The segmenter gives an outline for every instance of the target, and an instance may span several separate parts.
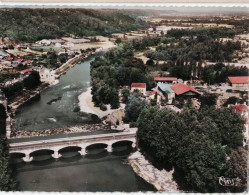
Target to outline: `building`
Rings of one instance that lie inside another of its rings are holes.
[[[228,80],[232,87],[249,87],[249,76],[238,76],[234,77],[228,77]]]
[[[146,83],[132,83],[131,86],[131,92],[138,91],[144,95],[145,97],[146,93]]]
[[[25,69],[19,72],[22,74],[25,74],[33,71],[30,67],[29,69]]]
[[[44,79],[55,79],[55,71],[54,70],[50,70],[46,68],[42,68],[39,73],[41,80]]]
[[[175,98],[175,94],[174,90],[171,89],[170,85],[162,83],[158,85],[158,90],[161,91],[166,98],[167,103],[171,104],[174,98]]]
[[[154,81],[157,83],[171,83],[172,84],[177,83],[177,78],[175,77],[154,77]]]
[[[75,39],[68,37],[62,37],[64,38],[61,38],[67,42],[69,42],[75,44],[80,44],[90,42],[90,41],[91,40],[82,38],[80,39]]]
[[[148,94],[148,101],[151,102],[151,100],[156,100],[156,104],[157,102],[158,106],[161,102],[161,97],[160,93],[154,90],[155,91],[149,91]]]
[[[191,87],[182,83],[177,83],[179,84],[176,84],[172,86],[171,87],[171,88],[175,93],[177,96],[183,95],[186,96],[195,96],[199,95],[199,92],[194,89]]]

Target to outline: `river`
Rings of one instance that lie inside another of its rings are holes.
[[[51,157],[51,154],[46,151],[39,151],[34,154],[34,160],[29,163],[25,163],[20,156],[13,155],[11,158],[14,172],[18,182],[19,191],[65,191],[74,192],[87,191],[91,192],[102,191],[106,192],[121,191],[125,192],[148,191],[155,191],[154,187],[146,182],[135,174],[130,166],[126,162],[127,157],[132,151],[130,144],[120,142],[114,149],[113,153],[108,153],[105,149],[98,146],[93,147],[86,156],[82,156],[76,151],[65,151],[61,158],[56,160]],[[77,64],[60,77],[60,81],[57,85],[52,86],[41,92],[40,99],[32,102],[32,103],[22,107],[17,114],[17,120],[18,130],[37,130],[44,129],[67,126],[73,126],[86,123],[95,123],[91,114],[85,114],[74,111],[78,106],[78,95],[90,85],[90,62],[94,60],[94,57],[90,57],[81,63]],[[46,104],[53,99],[58,99],[53,104]]]
[[[90,86],[90,62],[94,60],[94,57],[90,57],[81,63],[76,65],[70,69],[65,74],[60,77],[60,82],[59,83],[48,88],[41,92],[39,100],[28,104],[29,105],[22,106],[16,116],[17,122],[17,130],[38,130],[69,126],[74,126],[76,125],[94,122],[92,119],[92,114],[86,114],[77,112],[78,104],[78,95],[83,91]],[[50,103],[53,99],[57,101],[53,101],[50,105]]]

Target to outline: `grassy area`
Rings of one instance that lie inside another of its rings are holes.
[[[64,50],[62,49],[57,47],[47,46],[41,46],[39,47],[32,47],[31,49],[35,51],[44,52],[52,51],[59,52]]]

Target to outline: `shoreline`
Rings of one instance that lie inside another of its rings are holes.
[[[80,108],[80,112],[88,113],[90,114],[94,114],[98,116],[98,117],[102,119],[104,117],[118,110],[123,109],[124,109],[125,105],[126,104],[120,104],[120,107],[117,109],[111,109],[109,104],[108,106],[107,104],[107,110],[105,111],[100,110],[100,108],[99,107],[95,107],[93,102],[92,101],[91,86],[90,86],[81,93],[78,97],[78,104]]]
[[[169,192],[180,193],[180,189],[179,191],[177,185],[173,179],[173,169],[169,172],[163,169],[159,170],[155,167],[142,155],[140,151],[137,151],[133,153],[128,157],[128,163],[132,168],[135,173],[147,182],[151,184],[156,188],[158,192]]]

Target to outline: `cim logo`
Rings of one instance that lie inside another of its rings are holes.
[[[238,184],[240,179],[236,178],[225,178],[224,176],[220,176],[222,177],[219,177],[219,184],[222,186],[237,186],[237,184]]]

